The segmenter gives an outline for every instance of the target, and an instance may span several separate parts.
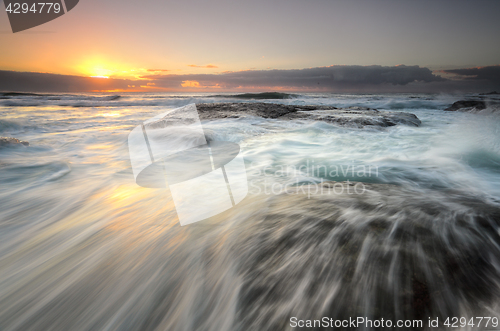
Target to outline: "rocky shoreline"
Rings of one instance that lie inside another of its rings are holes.
[[[497,111],[500,107],[500,100],[488,98],[487,100],[484,96],[481,96],[477,98],[472,98],[465,100],[461,100],[454,102],[451,106],[444,109],[446,111],[453,111],[470,112],[474,113],[476,112],[480,112],[484,110],[489,110],[493,112]],[[486,94],[482,95],[493,95],[493,92]]]
[[[359,107],[339,108],[328,106],[306,106],[290,105],[267,103],[210,103],[208,104],[196,104],[198,111],[201,120],[210,120],[226,118],[238,118],[248,116],[256,116],[264,118],[286,120],[295,120],[299,119],[306,120],[322,121],[335,124],[360,128],[367,126],[388,127],[401,124],[418,127],[422,124],[416,115],[404,112],[384,112],[369,108]]]

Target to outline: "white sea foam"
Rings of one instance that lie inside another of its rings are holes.
[[[113,329],[130,330],[230,330],[258,327],[286,325],[288,314],[319,312],[344,317],[360,309],[370,316],[406,317],[412,306],[411,292],[419,291],[426,308],[440,316],[453,313],[473,316],[473,304],[492,315],[500,303],[487,297],[482,288],[466,289],[471,283],[497,294],[499,260],[494,211],[500,200],[500,117],[494,114],[474,114],[442,111],[462,96],[410,94],[392,95],[304,94],[285,99],[242,99],[231,95],[187,94],[124,94],[120,96],[95,94],[65,94],[57,95],[15,95],[0,98],[0,134],[31,142],[29,148],[0,148],[0,330],[56,329],[65,330]],[[180,228],[169,192],[135,186],[126,145],[128,133],[139,123],[173,108],[196,102],[245,102],[374,107],[383,111],[404,111],[416,114],[423,123],[420,127],[408,126],[349,128],[322,122],[273,120],[251,117],[202,122],[208,140],[226,140],[240,144],[252,188],[275,184],[315,184],[330,180],[396,185],[391,194],[378,187],[363,201],[347,197],[330,209],[325,197],[277,197],[252,194],[242,209],[235,208],[215,219]],[[458,277],[442,278],[439,261],[447,261],[449,267]],[[482,274],[462,270],[465,265],[471,265]],[[372,168],[369,175],[358,170]]]

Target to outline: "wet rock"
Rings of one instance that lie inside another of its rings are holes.
[[[268,197],[264,206],[250,204],[253,213],[239,224],[246,226],[230,251],[237,256],[240,276],[244,280],[239,298],[241,329],[270,330],[285,330],[281,323],[297,315],[304,319],[321,319],[324,315],[342,320],[354,316],[365,316],[372,319],[418,319],[427,321],[429,317],[445,320],[447,316],[458,316],[465,311],[473,316],[485,313],[500,295],[500,277],[496,267],[500,262],[500,207],[470,195],[466,192],[450,190],[413,190],[394,185],[345,182],[327,182],[322,184],[291,188],[285,193]]]
[[[344,126],[361,127],[370,126],[387,127],[402,124],[412,126],[419,126],[421,122],[416,115],[403,112],[382,112],[375,109],[362,107],[352,107],[340,109],[335,107],[327,106],[309,106],[289,105],[266,103],[215,103],[211,104],[197,104],[197,108],[200,115],[200,120],[208,120],[224,118],[235,118],[247,116],[256,116],[273,119],[292,120],[302,119],[328,122]]]
[[[325,110],[327,111],[318,110],[306,113],[301,112],[284,116],[287,119],[296,119],[300,118],[327,122],[337,124],[343,126],[347,126],[361,128],[367,126],[389,127],[401,124],[417,127],[421,125],[421,122],[416,115],[410,113],[400,112],[382,112],[370,109],[359,110],[343,109],[336,110]]]
[[[334,107],[308,106],[296,106],[279,104],[265,103],[212,103],[208,104],[196,104],[201,120],[248,116],[248,115],[274,119],[300,111],[311,111],[317,109],[338,109]]]
[[[475,111],[482,110],[486,109],[486,102],[481,100],[462,100],[455,102],[449,107],[444,110],[446,111]]]
[[[0,147],[11,146],[21,145],[25,146],[29,146],[29,142],[25,141],[22,141],[18,139],[10,137],[0,137]]]

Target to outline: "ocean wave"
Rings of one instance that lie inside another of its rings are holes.
[[[290,99],[299,97],[299,95],[295,94],[284,93],[278,92],[264,92],[260,93],[248,93],[229,95],[214,95],[210,97],[217,98],[226,98],[247,99]]]
[[[493,115],[441,111],[457,97],[421,95],[356,95],[312,94],[293,99],[262,100],[241,98],[234,101],[380,108],[419,106],[420,127],[398,125],[376,130],[341,127],[330,123],[248,117],[202,121],[207,139],[231,141],[240,144],[249,182],[249,196],[235,207],[215,217],[184,227],[179,226],[174,203],[168,191],[139,188],[133,179],[126,140],[130,130],[142,122],[169,109],[190,103],[225,102],[229,97],[198,94],[184,95],[125,94],[114,100],[111,94],[64,94],[49,96],[9,96],[11,102],[43,104],[35,109],[0,108],[0,130],[13,131],[36,125],[39,129],[11,136],[32,142],[32,147],[0,150],[0,262],[0,330],[56,329],[69,330],[112,329],[135,330],[288,330],[290,314],[306,318],[326,316],[340,319],[355,316],[422,319],[451,316],[497,316],[499,311],[500,202],[500,124]],[[256,187],[282,188],[296,180],[313,188],[326,180],[361,182],[367,193],[361,196],[319,194],[308,196],[308,189],[292,185],[282,194],[253,193]]]
[[[306,93],[300,94],[277,92],[264,92],[260,93],[222,94],[205,94],[201,93],[181,94],[122,94],[118,95],[86,94],[46,94],[24,93],[5,93],[0,96],[0,106],[17,107],[55,106],[66,107],[133,107],[176,106],[192,102],[201,103],[225,102],[231,99],[235,102],[271,102],[302,105],[316,105],[333,106],[342,108],[351,107],[367,107],[391,110],[418,109],[444,109],[455,101],[456,97],[428,95],[423,96],[407,95],[391,95],[387,96],[375,95],[362,95],[322,93]]]
[[[3,183],[14,185],[18,184],[23,185],[28,185],[33,186],[42,185],[47,182],[59,180],[71,172],[71,167],[66,162],[56,161],[55,162],[32,164],[21,164],[15,163],[11,164],[7,163],[0,168],[0,177]]]
[[[42,97],[51,96],[54,94],[40,94],[36,93],[18,92],[0,92],[0,96],[7,97],[13,97],[32,96],[37,96]]]
[[[66,186],[47,185],[51,189],[40,196],[28,191],[1,197],[8,208],[1,211],[13,221],[5,226],[1,244],[8,257],[4,259],[5,272],[0,274],[5,290],[0,293],[0,325],[5,329],[40,329],[55,328],[67,330],[110,329],[137,330],[184,330],[187,324],[194,330],[255,330],[270,331],[287,330],[291,316],[299,316],[304,319],[320,319],[324,316],[342,320],[354,316],[364,316],[371,319],[419,319],[427,323],[429,317],[445,320],[447,316],[496,316],[499,310],[488,311],[498,300],[500,279],[498,272],[500,247],[498,207],[459,192],[439,192],[423,190],[408,190],[392,185],[367,185],[364,194],[335,193],[326,188],[322,194],[308,196],[297,189],[281,195],[251,195],[235,208],[208,220],[183,227],[177,226],[171,197],[136,189],[129,185],[112,186],[82,178]]]
[[[18,130],[24,127],[23,126],[21,123],[11,120],[4,120],[0,119],[0,132],[2,132],[12,130]]]

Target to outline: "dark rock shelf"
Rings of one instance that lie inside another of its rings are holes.
[[[255,116],[272,119],[293,120],[299,119],[321,121],[346,126],[361,127],[370,126],[387,127],[402,124],[412,126],[420,126],[421,122],[416,115],[404,112],[384,112],[369,108],[359,107],[339,108],[327,106],[305,106],[289,105],[266,103],[215,103],[211,104],[196,104],[201,120],[209,120],[225,118],[236,118],[248,116]]]

